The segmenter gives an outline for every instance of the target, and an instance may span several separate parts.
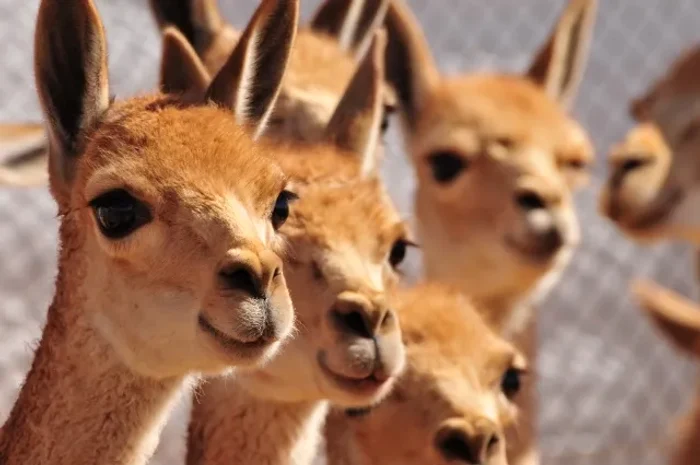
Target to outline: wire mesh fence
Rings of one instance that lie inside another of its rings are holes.
[[[695,368],[680,358],[658,338],[627,296],[629,278],[646,275],[684,294],[696,297],[691,251],[684,246],[664,245],[642,248],[630,243],[596,213],[597,194],[605,173],[604,155],[608,147],[628,129],[627,102],[660,74],[679,52],[699,40],[700,6],[695,0],[601,0],[590,61],[574,112],[593,137],[598,155],[592,185],[577,196],[577,207],[584,239],[565,275],[540,305],[540,348],[541,442],[544,464],[584,464],[649,465],[662,463],[671,419],[686,406],[694,384]],[[56,264],[56,224],[54,203],[45,189],[17,190],[0,188],[0,422],[6,418],[29,363],[53,287]],[[448,73],[489,68],[517,72],[523,69],[552,26],[565,0],[439,0],[411,0],[442,70]],[[118,97],[154,88],[160,43],[144,0],[97,0],[109,39],[111,81]],[[39,120],[32,75],[32,42],[37,0],[0,0],[0,121]],[[385,167],[387,184],[403,211],[410,214],[412,178],[394,134],[389,139],[391,149]],[[183,463],[183,438],[188,402],[185,397],[163,436],[154,465]],[[257,4],[255,0],[219,0],[223,12],[236,25],[243,26]],[[308,17],[318,2],[302,0],[302,17]]]

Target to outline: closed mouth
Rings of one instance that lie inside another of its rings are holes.
[[[625,226],[633,230],[648,230],[660,225],[669,217],[675,208],[683,198],[683,193],[679,190],[674,190],[668,192],[654,207],[637,217],[625,222]]]
[[[325,360],[325,352],[319,352],[317,359],[319,366],[326,377],[331,380],[336,387],[353,394],[370,397],[374,395],[391,380],[391,378],[379,379],[374,372],[365,378],[354,378],[339,374],[332,370],[327,364]]]
[[[559,244],[557,247],[553,247],[547,244],[538,244],[536,240],[531,243],[527,243],[520,241],[509,235],[505,236],[506,245],[521,255],[536,262],[546,262],[552,259],[558,252],[564,248],[564,243]]]
[[[238,356],[251,356],[260,352],[260,350],[266,348],[274,342],[262,337],[250,342],[243,342],[228,335],[214,327],[201,313],[198,318],[199,327],[213,339],[225,350]]]

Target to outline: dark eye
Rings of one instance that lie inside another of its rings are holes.
[[[93,210],[99,227],[103,235],[111,239],[119,239],[125,237],[143,225],[151,221],[152,217],[148,207],[143,203],[135,198],[125,190],[121,189],[116,189],[107,192],[93,199],[90,204]]]
[[[372,411],[372,407],[368,407],[349,408],[345,410],[345,415],[348,417],[353,418],[362,417],[367,415]]]
[[[454,180],[463,170],[467,168],[467,160],[460,156],[452,152],[446,151],[442,151],[431,154],[428,158],[428,162],[432,172],[433,178],[440,184],[445,184]]]
[[[398,239],[393,245],[389,255],[389,262],[393,268],[398,267],[403,261],[405,259],[407,248],[410,244],[409,242],[403,239]]]
[[[395,112],[396,108],[392,105],[384,105],[384,109],[381,124],[381,132],[384,133],[388,130],[391,115]]]
[[[272,224],[275,230],[279,229],[286,221],[289,215],[289,204],[299,197],[295,194],[287,190],[283,190],[276,200],[271,216]]]
[[[506,372],[503,377],[501,383],[501,388],[506,397],[510,399],[514,397],[518,393],[521,388],[521,381],[522,371],[514,368],[509,368]]]

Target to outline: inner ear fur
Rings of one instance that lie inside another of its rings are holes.
[[[375,33],[384,20],[391,0],[325,0],[314,14],[309,27],[316,32],[320,32],[335,38],[341,48],[358,56],[364,55]]]
[[[192,94],[203,97],[210,81],[209,75],[195,51],[185,37],[177,28],[170,26],[164,29],[163,38],[163,48],[160,75],[160,85],[162,92],[172,94]]]
[[[428,44],[417,20],[403,0],[392,0],[386,15],[385,26],[387,33],[386,66],[386,78],[389,84],[393,87],[402,111],[403,120],[409,128],[413,128],[424,104],[427,96],[439,81],[440,75],[434,61]]]
[[[594,28],[597,5],[597,0],[571,0],[560,17],[554,29],[545,43],[535,57],[526,75],[544,89],[546,93],[566,108],[570,108],[574,101],[588,60],[590,45]]]
[[[359,65],[350,83],[329,122],[326,129],[326,138],[340,148],[350,153],[357,155],[361,164],[361,171],[363,175],[371,175],[378,171],[379,146],[381,139],[381,124],[384,108],[384,55],[386,48],[386,35],[383,30],[377,32],[366,55]]]
[[[102,116],[109,106],[109,89],[107,65],[107,47],[102,24],[95,6],[91,0],[70,1],[44,0],[40,4],[35,35],[35,68],[36,84],[49,135],[50,159],[49,165],[50,177],[53,191],[65,193],[69,188],[74,176],[76,161],[80,154],[82,137]]]

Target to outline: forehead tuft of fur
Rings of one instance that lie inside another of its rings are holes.
[[[409,354],[439,354],[439,358],[456,360],[465,358],[474,361],[476,366],[495,353],[507,356],[513,352],[513,348],[498,336],[484,321],[471,301],[463,294],[444,285],[435,283],[425,283],[400,291],[396,299],[396,310],[400,317],[403,337]]]
[[[562,131],[568,119],[564,111],[535,84],[520,76],[477,74],[445,79],[428,98],[425,111],[420,117],[423,122],[439,115],[441,119],[455,118],[454,124],[462,124],[477,125],[477,129],[488,131],[499,131],[505,135],[511,135],[517,137],[528,137],[551,138],[551,135]]]
[[[391,243],[401,237],[407,237],[407,230],[384,189],[380,180],[376,178],[369,179],[341,180],[337,178],[313,183],[299,189],[300,199],[295,204],[291,216],[282,231],[289,236],[300,235],[322,247],[332,247],[341,244],[351,244],[361,250],[375,250],[379,254],[387,253]],[[378,262],[382,260],[383,256],[369,257]]]
[[[139,179],[159,190],[175,189],[190,185],[203,192],[208,191],[215,195],[236,194],[240,199],[252,202],[251,207],[269,208],[258,204],[277,195],[287,182],[283,172],[269,160],[273,148],[254,142],[248,131],[238,125],[228,112],[213,106],[187,106],[168,97],[159,96],[139,98],[113,105],[93,133],[88,135],[85,153],[83,176],[90,176],[98,170],[107,170],[109,174],[126,182],[130,179]]]

